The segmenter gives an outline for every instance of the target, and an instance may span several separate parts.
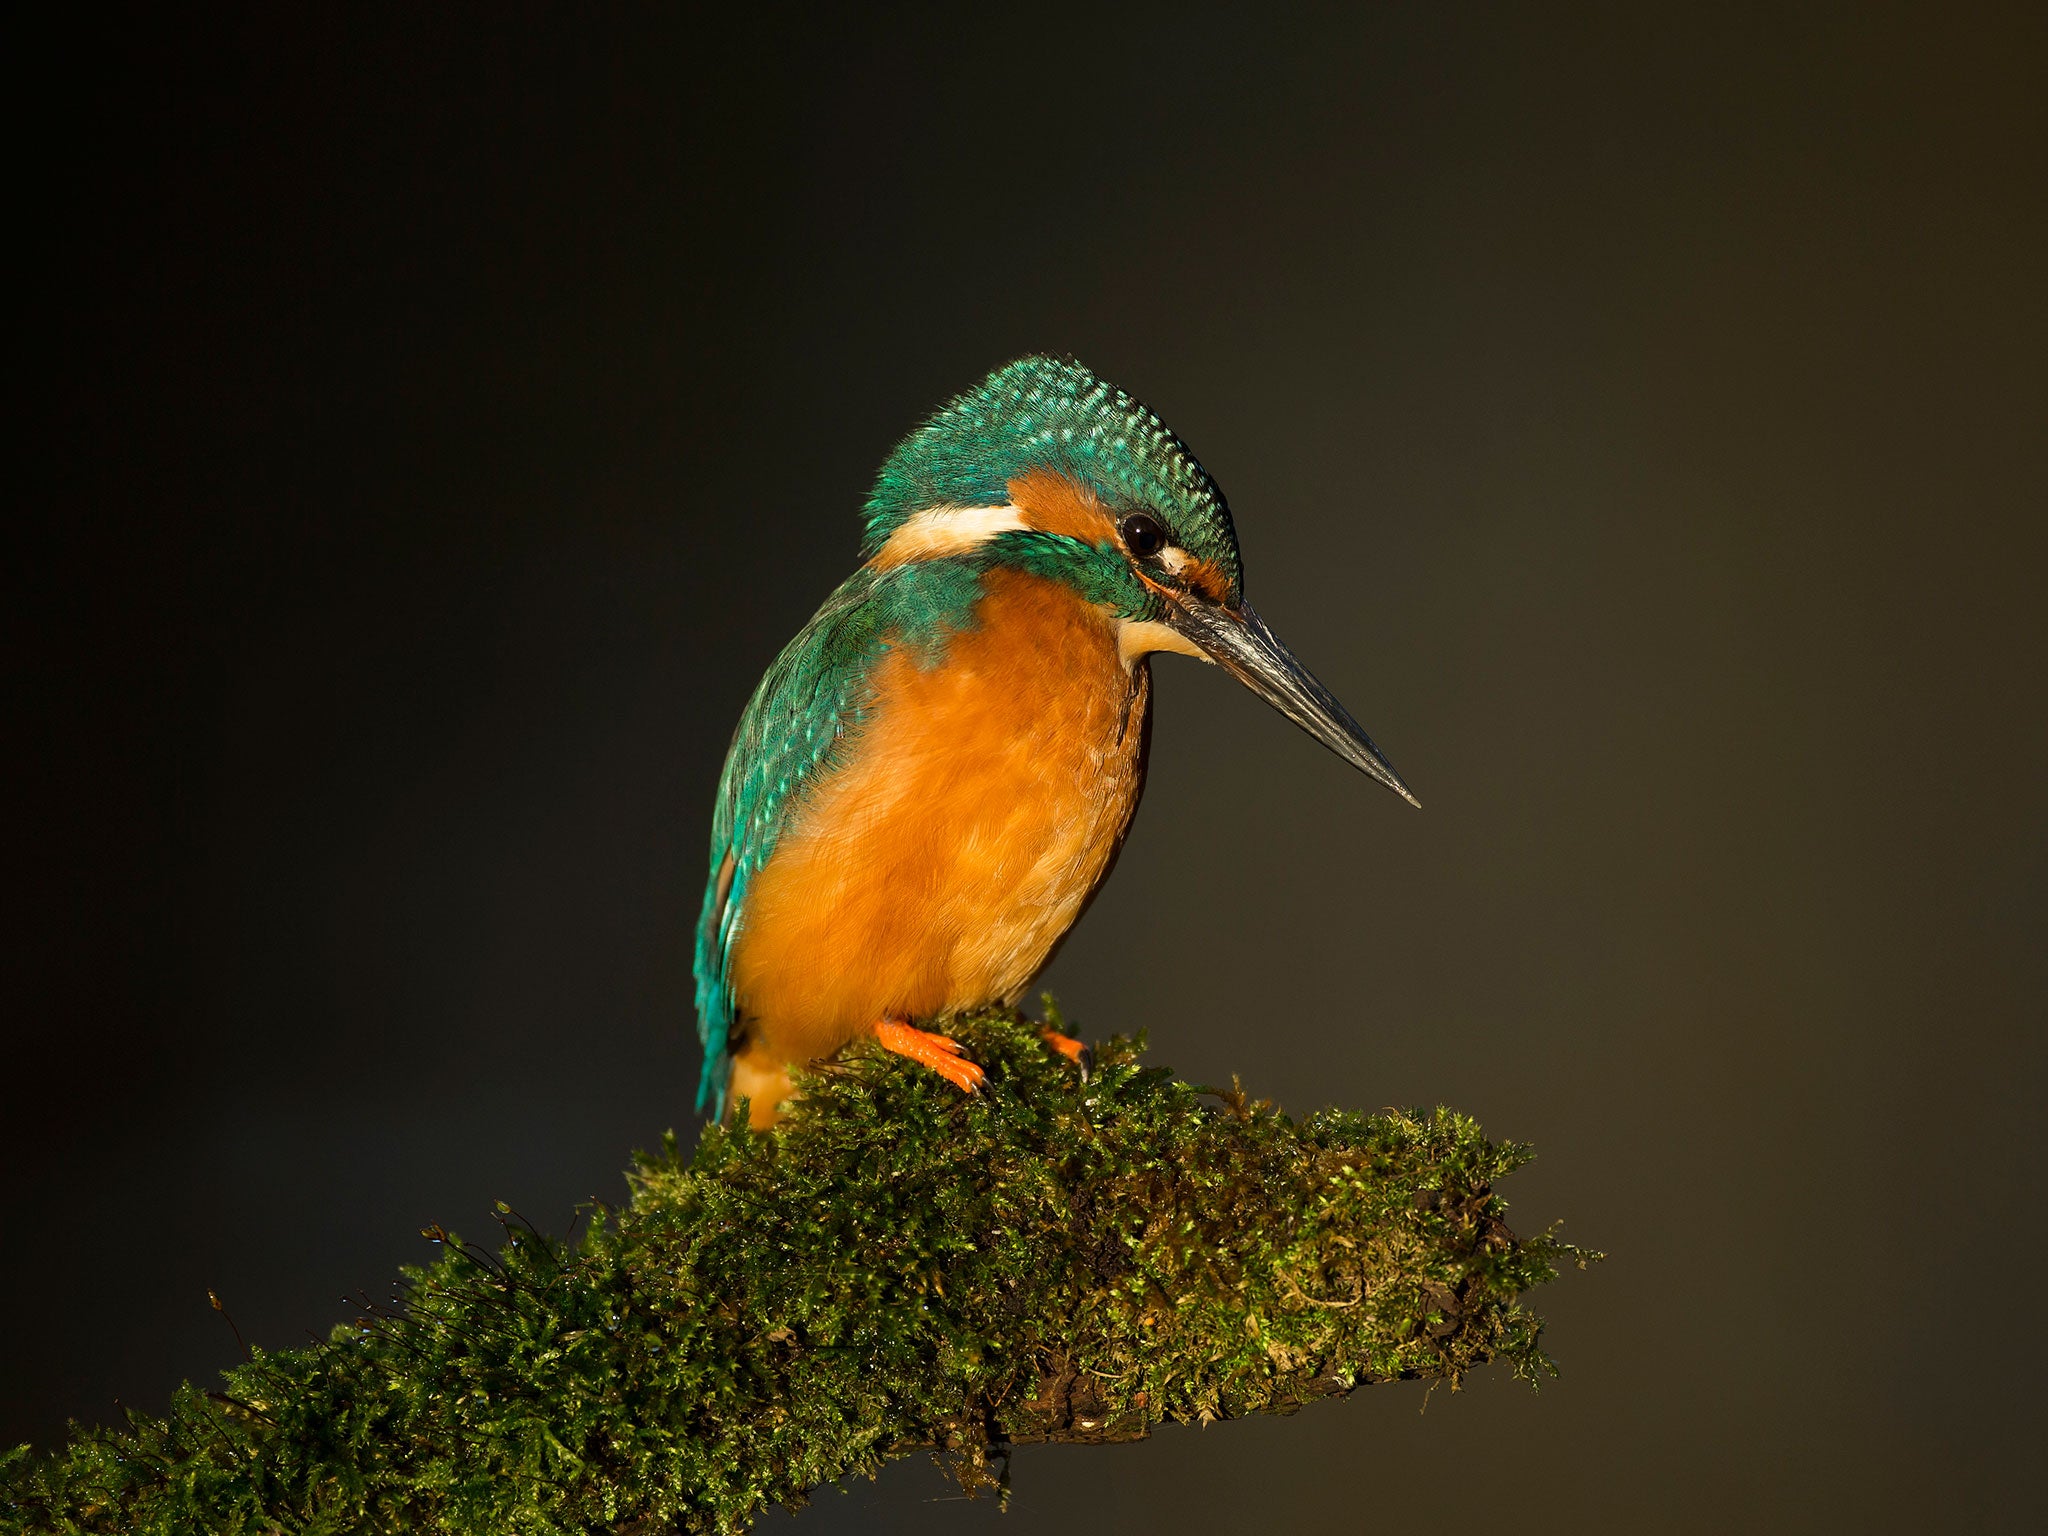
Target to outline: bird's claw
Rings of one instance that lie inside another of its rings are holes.
[[[1040,1032],[1042,1038],[1049,1047],[1073,1060],[1080,1071],[1081,1081],[1085,1084],[1092,1074],[1094,1063],[1094,1054],[1091,1047],[1082,1040],[1062,1034],[1048,1027],[1042,1027]]]
[[[918,1029],[897,1021],[881,1020],[874,1025],[874,1035],[884,1049],[903,1056],[939,1074],[964,1092],[975,1093],[986,1080],[986,1074],[980,1066],[964,1057],[960,1043],[946,1036]]]

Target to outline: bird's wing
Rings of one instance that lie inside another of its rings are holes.
[[[879,572],[864,566],[833,594],[766,672],[739,721],[717,792],[708,880],[695,948],[697,1004],[704,1063],[697,1102],[700,1111],[713,1102],[723,1115],[736,1006],[729,984],[733,943],[745,921],[748,885],[772,855],[779,833],[810,790],[843,760],[872,703],[874,667],[886,649],[912,638],[921,645],[942,644],[944,636],[965,623],[978,588],[973,570],[936,560]]]

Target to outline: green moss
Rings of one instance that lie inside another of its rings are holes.
[[[1451,1379],[1490,1359],[1533,1381],[1551,1369],[1520,1295],[1589,1255],[1549,1236],[1515,1238],[1491,1186],[1527,1157],[1456,1113],[1287,1116],[1142,1066],[1130,1042],[1110,1041],[1087,1084],[1019,1018],[987,1015],[956,1026],[992,1081],[972,1100],[904,1061],[864,1049],[808,1078],[805,1099],[775,1136],[709,1131],[686,1161],[672,1139],[632,1173],[630,1205],[599,1211],[574,1243],[552,1241],[511,1220],[495,1254],[448,1236],[438,1263],[406,1271],[398,1298],[310,1349],[256,1353],[214,1393],[181,1387],[164,1419],[133,1415],[126,1431],[80,1430],[55,1457],[0,1457],[0,1529],[123,1533],[737,1531],[763,1508],[925,1446],[949,1452],[968,1487],[994,1482],[989,1462],[1012,1442],[1135,1439],[1158,1423],[1291,1410],[1310,1400],[1401,1377]]]

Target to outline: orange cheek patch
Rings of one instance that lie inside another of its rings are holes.
[[[1229,594],[1229,581],[1221,568],[1211,561],[1189,562],[1177,574],[1186,586],[1211,602],[1220,603],[1226,601]]]
[[[1118,544],[1115,521],[1093,493],[1054,471],[1038,470],[1010,481],[1007,487],[1013,505],[1022,513],[1026,525],[1035,530],[1076,538],[1093,545]],[[1174,569],[1175,580],[1212,602],[1222,603],[1229,599],[1231,584],[1224,570],[1213,561],[1185,560]]]
[[[1028,526],[1037,530],[1076,538],[1092,544],[1114,541],[1114,521],[1093,494],[1057,472],[1038,470],[1008,482],[1012,503],[1022,511]]]

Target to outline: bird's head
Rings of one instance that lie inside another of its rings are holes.
[[[1114,615],[1126,659],[1168,649],[1221,665],[1310,735],[1414,805],[1419,803],[1354,718],[1244,603],[1242,567],[1231,515],[1222,491],[1174,433],[1142,403],[1074,361],[1034,355],[1008,364],[941,409],[890,453],[866,506],[865,556],[878,567],[962,555],[1021,568],[1065,582]]]

